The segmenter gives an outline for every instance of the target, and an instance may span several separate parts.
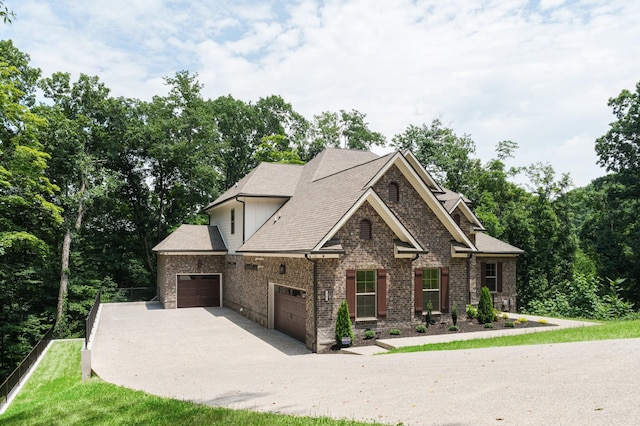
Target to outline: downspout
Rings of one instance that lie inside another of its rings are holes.
[[[245,210],[245,202],[240,200],[238,195],[237,197],[236,195],[235,200],[238,202],[242,204],[243,204],[242,211],[242,244],[246,243],[245,242],[245,217],[246,219]]]
[[[318,326],[317,322],[318,314],[318,288],[317,258],[316,260],[309,258],[309,254],[305,254],[305,258],[309,261],[313,263],[313,296],[314,304],[313,302],[314,325],[314,332],[313,352],[317,353],[318,349],[317,345],[318,339]]]

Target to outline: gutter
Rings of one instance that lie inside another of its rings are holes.
[[[237,196],[236,195],[235,200],[243,205],[242,220],[242,244],[246,243],[245,242],[245,220],[246,216],[245,212],[246,210],[245,205],[245,201],[241,201],[239,198],[239,196]]]
[[[318,286],[317,259],[311,259],[308,254],[305,254],[305,258],[309,261],[313,263],[313,290],[314,304],[313,302],[314,310],[314,333],[313,352],[317,354],[318,348],[318,326],[317,322],[318,314]]]

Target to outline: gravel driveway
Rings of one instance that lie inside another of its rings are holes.
[[[640,417],[640,339],[617,340],[546,345],[372,356],[346,355],[321,355],[309,353],[302,344],[278,332],[265,329],[224,308],[202,308],[163,310],[152,304],[106,304],[102,308],[92,354],[93,369],[103,380],[154,394],[219,406],[291,414],[378,421],[382,423],[467,425],[616,424],[637,424]]]

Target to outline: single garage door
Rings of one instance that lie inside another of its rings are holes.
[[[201,307],[220,306],[220,275],[179,275],[177,286],[177,308],[196,307]]]
[[[275,286],[274,309],[274,328],[300,341],[305,342],[306,338],[306,291],[279,286]]]

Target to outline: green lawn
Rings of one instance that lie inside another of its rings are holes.
[[[85,382],[81,382],[80,359],[81,341],[61,341],[53,344],[43,360],[18,396],[4,414],[0,416],[0,424],[31,425],[176,425],[180,424],[199,425],[223,424],[228,425],[362,425],[367,423],[348,421],[339,421],[327,418],[298,417],[212,407],[159,397],[109,384],[97,378],[93,378]]]
[[[443,343],[428,344],[401,348],[390,351],[384,354],[389,354],[413,352],[447,350],[471,349],[504,346],[531,345],[614,339],[633,338],[640,338],[640,319],[631,321],[613,321],[605,322],[600,325],[540,332],[503,337],[498,337]],[[548,322],[553,323],[552,318]]]

